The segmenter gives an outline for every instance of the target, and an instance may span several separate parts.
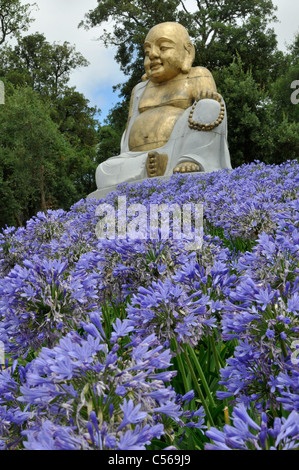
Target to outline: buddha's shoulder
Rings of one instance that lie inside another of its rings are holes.
[[[206,68],[201,66],[195,66],[197,67],[192,67],[189,73],[189,78],[193,78],[200,77],[200,78],[205,77],[212,77],[212,75],[210,71]]]

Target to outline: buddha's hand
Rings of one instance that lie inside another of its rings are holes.
[[[193,162],[187,161],[179,164],[173,169],[173,173],[184,173],[197,172],[202,171],[202,168],[197,164]]]
[[[146,162],[146,166],[148,177],[150,177],[163,176],[166,170],[168,159],[168,155],[166,154],[161,154],[155,151],[152,151],[148,153],[147,161]]]

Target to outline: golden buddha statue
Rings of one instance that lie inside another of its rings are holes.
[[[210,72],[205,67],[192,67],[195,55],[194,47],[185,28],[178,23],[166,22],[154,26],[146,36],[144,44],[145,57],[144,61],[145,73],[141,82],[132,90],[127,126],[122,138],[120,155],[109,159],[98,167],[96,175],[98,189],[111,187],[123,182],[136,181],[144,178],[198,171],[212,171],[224,168],[231,168],[227,142],[226,118],[225,107],[222,97],[217,93],[215,82]]]

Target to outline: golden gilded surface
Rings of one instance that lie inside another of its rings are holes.
[[[204,67],[192,67],[195,54],[194,47],[185,28],[177,23],[162,23],[152,28],[145,39],[144,48],[145,55],[144,64],[146,76],[148,82],[139,103],[139,115],[135,120],[130,130],[129,141],[129,150],[134,151],[146,151],[161,147],[167,143],[169,139],[175,124],[183,112],[193,104],[202,91],[216,92],[216,85],[210,72]],[[130,109],[129,118],[132,114],[132,109]]]
[[[154,177],[158,175],[164,175],[167,166],[168,160],[168,155],[166,154],[161,154],[155,151],[152,151],[148,153],[148,158],[146,163],[147,173],[149,177]]]

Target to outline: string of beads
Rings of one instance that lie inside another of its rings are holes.
[[[225,113],[224,103],[223,103],[221,95],[216,92],[202,91],[194,102],[192,107],[190,111],[188,122],[189,128],[199,131],[210,131],[219,125],[223,121]],[[220,110],[219,115],[215,121],[210,123],[203,123],[197,122],[192,119],[195,108],[198,102],[203,99],[214,99],[220,103]]]

